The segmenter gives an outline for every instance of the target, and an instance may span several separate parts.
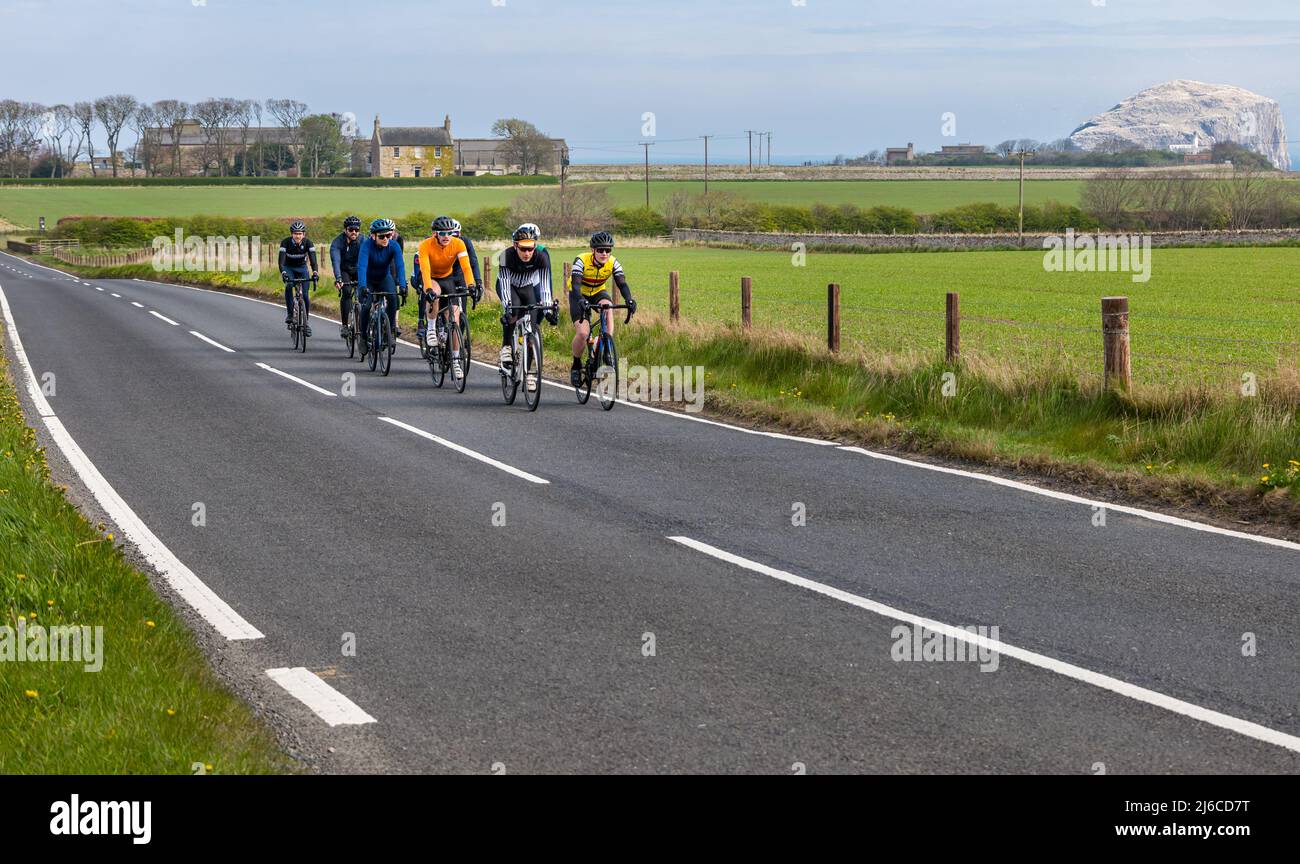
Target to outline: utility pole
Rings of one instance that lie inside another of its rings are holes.
[[[653,146],[654,142],[643,142],[642,145],[645,149],[645,205],[648,210],[650,207],[649,167],[648,150],[649,146]]]
[[[746,130],[749,137],[749,169],[752,173],[753,167],[753,138],[754,130]]]
[[[709,139],[714,136],[708,135],[699,136],[704,139],[704,193],[708,195],[708,170],[709,166],[708,151],[708,145]]]
[[[767,159],[766,163],[769,167],[771,164],[771,140],[772,132],[768,130],[765,134],[768,140],[767,155]]]
[[[1012,155],[1019,156],[1019,205],[1018,226],[1019,246],[1023,248],[1024,196],[1024,163],[1027,151],[1022,148]]]

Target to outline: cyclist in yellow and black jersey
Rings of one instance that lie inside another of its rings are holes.
[[[590,306],[606,306],[614,304],[606,284],[612,279],[628,307],[629,314],[635,314],[636,306],[622,267],[612,253],[614,238],[609,232],[601,231],[592,235],[590,242],[591,251],[576,257],[571,268],[569,298],[570,316],[575,325],[575,333],[571,346],[573,361],[571,369],[571,382],[574,387],[579,386],[583,351],[590,334],[590,324],[583,313],[583,301]],[[611,313],[604,311],[603,327],[611,329]]]

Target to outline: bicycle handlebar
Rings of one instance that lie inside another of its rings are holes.
[[[625,318],[625,324],[629,324],[632,316],[631,306],[624,304],[611,304],[607,306],[603,304],[590,304],[584,298],[583,303],[584,309],[588,311],[595,310],[628,310],[628,314]]]

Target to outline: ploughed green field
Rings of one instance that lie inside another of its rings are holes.
[[[464,214],[486,207],[508,205],[526,189],[519,187],[421,189],[349,187],[333,188],[305,187],[48,187],[0,187],[0,220],[31,229],[43,215],[51,226],[60,218],[71,215],[124,216],[184,216],[197,214],[260,217],[314,216],[350,212],[366,215],[398,215],[418,211],[449,211]],[[854,203],[866,207],[880,205],[903,206],[924,214],[974,202],[1016,203],[1018,185],[1012,181],[888,181],[729,181],[709,183],[711,191],[724,189],[753,200],[798,205]],[[1052,199],[1071,204],[1078,203],[1082,181],[1045,180],[1026,183],[1026,200],[1033,204]],[[614,206],[632,207],[644,204],[644,185],[633,180],[607,183]],[[675,190],[702,192],[702,182],[664,181],[651,183],[651,202],[656,208]]]
[[[1238,386],[1244,372],[1262,379],[1296,365],[1300,347],[1300,296],[1293,276],[1300,268],[1300,248],[1153,249],[1149,281],[1134,283],[1130,273],[1045,272],[1043,251],[879,254],[808,253],[805,266],[794,266],[790,253],[694,248],[619,249],[618,253],[640,304],[666,314],[668,271],[679,270],[682,313],[684,320],[740,321],[740,276],[753,277],[753,322],[756,327],[785,327],[824,345],[827,283],[841,284],[842,348],[871,354],[921,352],[928,360],[943,356],[945,292],[960,292],[962,354],[1019,365],[1063,364],[1084,376],[1101,375],[1101,297],[1119,294],[1130,298],[1134,381],[1160,385],[1199,382]]]

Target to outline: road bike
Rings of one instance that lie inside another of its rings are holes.
[[[309,278],[303,277],[290,277],[283,280],[286,285],[293,284],[293,292],[292,309],[290,313],[290,320],[287,326],[290,333],[293,349],[305,353],[306,349],[308,325],[309,324],[307,306],[302,296],[302,284],[310,281],[314,285],[317,281],[317,277],[313,276]]]
[[[507,405],[513,404],[520,382],[524,383],[525,403],[530,411],[535,411],[541,398],[542,349],[541,336],[533,322],[533,311],[558,311],[558,300],[549,304],[534,304],[518,307],[507,307],[504,314],[520,316],[515,323],[512,347],[512,361],[509,368],[501,367],[500,372],[503,397]]]
[[[421,350],[428,363],[435,386],[441,388],[454,359],[458,358],[461,364],[461,374],[458,379],[453,373],[453,382],[458,393],[463,393],[465,389],[471,360],[471,337],[467,313],[459,302],[461,298],[470,297],[476,309],[477,301],[473,299],[474,295],[466,291],[453,292],[436,295],[432,291],[425,293],[426,303],[437,303],[439,296],[447,301],[432,318],[421,342]],[[458,322],[452,317],[452,306],[461,306]],[[458,349],[458,355],[454,356],[454,349]]]
[[[372,372],[378,368],[382,375],[386,376],[390,373],[392,356],[396,347],[396,341],[387,315],[388,293],[372,292],[369,301],[369,312],[370,320],[362,357],[363,362],[368,360],[368,367]]]
[[[585,358],[581,368],[580,381],[575,391],[579,404],[587,404],[594,384],[602,410],[611,410],[617,398],[618,388],[618,358],[613,336],[604,326],[605,313],[617,310],[627,310],[625,324],[630,322],[633,313],[628,305],[593,306],[584,299],[582,303],[583,321],[589,321],[591,312],[597,309],[601,311],[591,329],[586,345]]]
[[[351,307],[351,313],[349,317],[349,323],[342,327],[343,332],[342,337],[348,348],[348,357],[352,358],[355,354],[359,335],[358,328],[358,323],[360,304],[356,302],[357,293],[356,289],[358,283],[354,281],[344,281],[340,290],[340,300],[343,292],[349,292],[353,300]]]

